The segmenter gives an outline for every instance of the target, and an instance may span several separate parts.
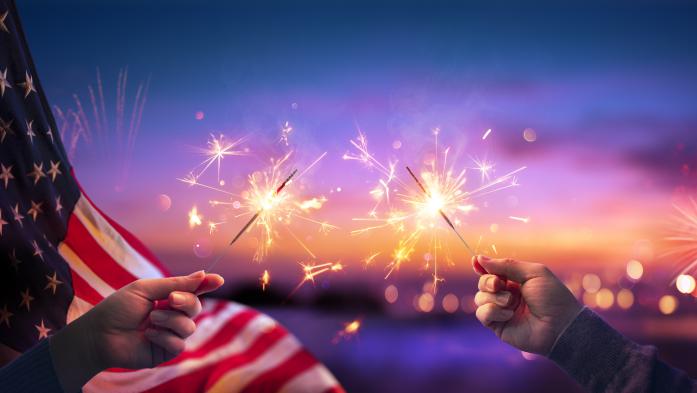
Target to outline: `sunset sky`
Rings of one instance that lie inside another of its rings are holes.
[[[218,217],[223,211],[206,204],[213,194],[176,181],[204,159],[195,149],[205,146],[211,132],[233,138],[248,136],[249,156],[224,158],[222,176],[225,189],[239,194],[246,186],[247,174],[267,168],[269,160],[288,151],[277,139],[286,120],[294,127],[289,141],[300,169],[326,150],[327,156],[297,184],[292,192],[302,198],[324,195],[329,200],[312,217],[341,227],[325,236],[314,225],[296,222],[291,227],[322,260],[343,260],[347,280],[381,279],[397,237],[388,231],[358,237],[348,234],[359,225],[350,218],[365,216],[374,203],[369,194],[380,175],[357,162],[341,160],[360,128],[378,159],[399,160],[398,177],[409,180],[402,166],[421,167],[432,150],[432,129],[439,126],[441,146],[451,146],[455,168],[472,167],[471,156],[493,160],[497,175],[527,165],[518,178],[521,185],[480,201],[480,209],[469,216],[459,230],[470,243],[496,244],[498,254],[542,261],[561,271],[622,271],[631,258],[639,259],[658,277],[674,268],[674,261],[658,259],[674,201],[694,192],[697,184],[697,41],[694,4],[673,1],[658,10],[649,2],[565,7],[555,2],[533,6],[504,2],[479,2],[467,5],[353,2],[302,2],[239,4],[220,2],[103,1],[97,4],[83,1],[54,2],[33,0],[19,4],[25,29],[49,102],[64,109],[75,108],[73,93],[89,106],[88,85],[95,84],[97,67],[101,71],[109,116],[114,117],[117,72],[128,65],[127,114],[139,81],[151,80],[140,133],[131,157],[101,154],[114,146],[114,134],[80,141],[73,162],[78,179],[97,204],[150,245],[176,273],[207,267],[245,221],[239,218],[210,237],[205,227],[188,228],[187,211],[196,204],[206,217]],[[254,231],[227,253],[218,269],[228,277],[255,277],[268,266],[279,280],[295,281],[298,275],[297,262],[307,254],[284,232],[261,267],[252,262]],[[447,241],[457,262],[443,273],[469,271],[468,255],[451,233]],[[424,243],[396,276],[430,275],[420,270],[427,247]],[[193,254],[194,244],[209,241],[218,247],[204,260]],[[364,270],[360,260],[379,250],[377,266]],[[172,207],[165,212],[157,203],[160,193],[171,197]],[[524,128],[534,128],[538,139],[529,143],[522,137]],[[479,174],[472,172],[466,188],[479,183]],[[527,224],[508,219],[511,215],[531,218]],[[119,171],[128,162],[128,177],[122,181]],[[481,137],[488,128],[493,130],[485,141]]]

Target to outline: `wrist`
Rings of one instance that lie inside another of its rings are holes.
[[[93,327],[91,325],[90,314],[88,313],[69,324],[57,333],[50,337],[49,346],[55,370],[64,392],[77,392],[94,376],[108,367],[101,358]]]
[[[550,356],[560,339],[568,329],[578,317],[585,308],[586,307],[577,302],[575,302],[573,307],[569,307],[568,313],[565,313],[565,317],[561,318],[563,322],[559,324],[559,328],[556,333],[552,345],[549,349],[546,354],[547,357],[551,357]]]

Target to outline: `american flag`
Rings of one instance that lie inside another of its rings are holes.
[[[98,209],[79,186],[69,163],[31,57],[14,2],[10,0],[0,0],[0,261],[0,364],[6,362],[62,328],[118,289],[136,279],[167,276],[166,270],[140,241]],[[271,318],[252,309],[232,302],[205,299],[202,312],[196,319],[198,329],[187,340],[186,350],[176,358],[153,369],[131,370],[111,370],[100,373],[84,387],[87,392],[195,391],[222,392],[344,392],[333,375],[306,350],[295,338]]]

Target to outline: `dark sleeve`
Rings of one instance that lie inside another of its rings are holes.
[[[6,366],[0,369],[0,389],[3,393],[34,392],[57,393],[63,393],[61,386],[54,369],[49,349],[49,340],[45,339]]]
[[[596,314],[588,309],[584,309],[559,338],[552,350],[549,357],[587,390],[591,392],[697,392],[697,384],[685,372],[673,368],[658,359],[656,347],[650,346],[641,346],[628,339],[612,328]]]

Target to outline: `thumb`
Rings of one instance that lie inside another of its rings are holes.
[[[186,276],[182,276],[162,278],[152,279],[143,279],[133,282],[132,289],[138,292],[144,297],[153,301],[167,298],[171,292],[176,291],[195,293],[201,284],[205,281],[206,275],[204,271],[199,271]]]
[[[545,269],[543,265],[535,263],[523,262],[511,259],[493,259],[483,255],[478,255],[476,261],[487,273],[494,274],[519,283],[522,284],[531,279],[537,277],[544,275]]]

